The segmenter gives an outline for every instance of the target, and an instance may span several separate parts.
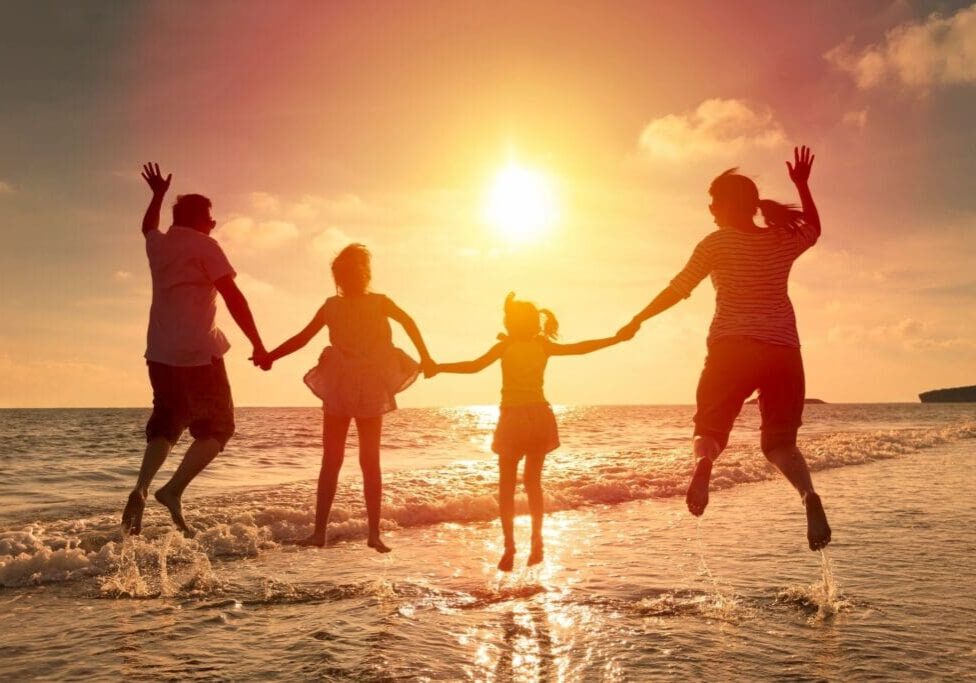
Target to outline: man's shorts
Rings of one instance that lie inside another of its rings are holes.
[[[194,439],[217,439],[222,450],[234,432],[235,427],[231,391],[222,358],[214,358],[211,364],[206,366],[176,367],[147,360],[149,376],[153,391],[153,411],[146,425],[146,441],[161,437],[175,445],[185,429],[189,429]]]
[[[695,435],[710,436],[725,449],[734,422],[744,403],[754,391],[758,390],[763,449],[767,453],[776,448],[796,445],[797,432],[802,422],[805,392],[805,380],[800,348],[767,343],[746,337],[737,336],[718,339],[710,345],[697,390],[697,409],[695,417]]]

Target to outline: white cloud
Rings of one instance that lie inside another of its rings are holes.
[[[237,215],[232,217],[220,227],[217,234],[220,239],[236,246],[258,249],[271,249],[279,247],[297,237],[299,233],[298,228],[292,223],[287,221],[275,220],[256,221],[250,217]]]
[[[119,282],[125,282],[131,280],[132,276],[132,272],[122,270],[118,270],[113,275],[113,279]]]
[[[976,83],[976,3],[949,17],[934,13],[922,21],[902,24],[887,32],[882,42],[859,50],[853,47],[853,39],[849,39],[826,53],[824,58],[841,70],[849,73],[860,88],[869,89],[893,80],[906,87],[923,90],[937,85]]]
[[[254,209],[259,212],[272,214],[280,212],[281,208],[281,203],[280,199],[270,193],[258,191],[250,193],[251,204]]]
[[[734,155],[749,147],[770,148],[784,143],[785,139],[783,128],[767,108],[755,107],[740,99],[709,99],[704,101],[693,111],[678,115],[670,114],[653,120],[644,128],[639,141],[640,148],[652,157],[671,160],[717,155]]]
[[[247,273],[239,271],[235,279],[240,289],[244,292],[245,296],[256,295],[267,295],[275,292],[274,286]]]
[[[845,125],[862,131],[866,126],[868,118],[868,109],[863,109],[861,110],[851,111],[847,112],[843,115],[842,122]]]
[[[322,231],[314,238],[311,244],[314,251],[332,258],[343,248],[349,244],[356,241],[338,228],[334,227],[329,227]]]

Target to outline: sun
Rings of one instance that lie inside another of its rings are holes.
[[[553,224],[557,217],[556,197],[552,182],[544,173],[523,167],[515,163],[509,163],[495,177],[488,194],[485,209],[485,216],[489,224],[509,241],[524,242],[534,241],[544,234]]]

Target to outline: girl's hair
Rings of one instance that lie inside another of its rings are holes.
[[[757,186],[751,179],[738,173],[736,167],[727,170],[713,180],[708,191],[712,197],[730,205],[736,206],[751,217],[759,209],[768,228],[783,228],[792,232],[803,223],[805,214],[794,205],[782,203],[767,199],[760,199]]]
[[[371,279],[371,255],[369,251],[363,244],[353,243],[342,249],[332,262],[331,268],[336,287],[340,295],[360,295],[366,292]]]
[[[504,324],[508,334],[500,334],[499,339],[513,338],[520,339],[528,339],[540,334],[550,339],[555,339],[558,334],[558,322],[554,314],[549,309],[538,309],[532,302],[516,300],[514,292],[510,292],[505,299],[504,308],[505,315]],[[540,316],[545,316],[545,322],[540,325]]]

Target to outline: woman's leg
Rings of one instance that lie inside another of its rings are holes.
[[[514,563],[515,546],[513,525],[514,521],[514,497],[518,463],[520,458],[520,454],[506,453],[499,455],[499,485],[498,494],[500,519],[504,538],[505,550],[497,568],[503,571],[511,571]]]
[[[301,545],[324,546],[326,541],[326,530],[337,487],[337,481],[344,457],[344,449],[350,421],[349,417],[324,415],[323,424],[323,457],[318,482],[314,532],[307,538],[297,543]]]
[[[369,531],[367,545],[382,553],[390,552],[391,549],[380,540],[380,529],[382,490],[382,478],[380,466],[380,445],[382,426],[382,416],[367,418],[356,418],[359,447],[360,464],[363,476],[363,484]]]
[[[546,454],[529,454],[526,458],[524,474],[524,485],[527,496],[531,519],[531,550],[527,564],[531,566],[539,563],[544,559],[542,532],[544,509],[544,497],[541,480],[541,476]]]

